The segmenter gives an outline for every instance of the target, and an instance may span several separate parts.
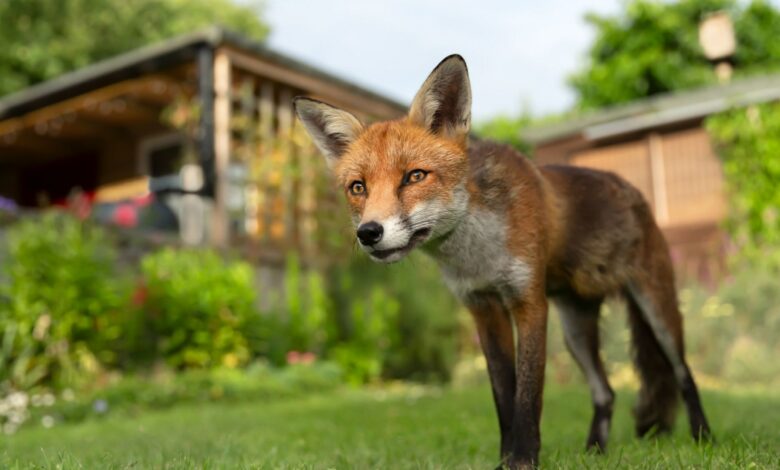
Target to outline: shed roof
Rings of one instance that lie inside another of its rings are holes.
[[[692,90],[662,94],[620,106],[612,107],[586,114],[576,118],[559,123],[529,128],[521,131],[522,137],[534,145],[540,145],[576,136],[580,136],[588,140],[596,140],[650,129],[675,123],[698,119],[735,107],[771,101],[780,99],[780,74],[775,74],[735,80],[727,84],[711,86]]]
[[[405,105],[340,77],[275,51],[262,43],[250,39],[240,34],[218,27],[210,27],[205,29],[130,51],[24,89],[0,98],[0,120],[19,116],[31,111],[105,85],[159,70],[171,64],[194,58],[198,50],[205,46],[217,47],[223,45],[229,45],[249,52],[279,65],[314,77],[366,98],[382,102],[401,111],[407,109]]]

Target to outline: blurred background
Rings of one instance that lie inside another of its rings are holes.
[[[402,117],[417,87],[441,58],[456,51],[468,60],[474,91],[475,134],[511,144],[540,164],[563,163],[615,171],[643,191],[668,239],[677,271],[689,359],[704,389],[765,388],[780,385],[780,289],[780,51],[780,2],[757,0],[481,2],[402,2],[201,0],[1,0],[0,5],[0,301],[0,429],[9,435],[26,426],[47,428],[122,411],[144,412],[177,404],[300,398],[346,388],[376,390],[484,387],[487,377],[471,319],[443,287],[435,265],[420,255],[390,267],[372,264],[357,252],[342,198],[332,185],[322,160],[294,118],[290,98],[306,94],[344,108],[368,122]],[[622,304],[615,302],[603,312],[604,353],[614,387],[635,387]],[[550,315],[547,380],[554,386],[585,382],[563,346],[556,315]]]

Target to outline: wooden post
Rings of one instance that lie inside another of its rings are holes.
[[[297,220],[298,224],[297,233],[303,255],[308,259],[313,259],[317,258],[315,238],[316,222],[315,218],[317,177],[314,157],[319,157],[312,149],[308,137],[302,134],[303,130],[297,121],[293,122],[293,134],[295,138],[295,150],[298,160],[300,176],[298,193],[299,199]]]
[[[262,151],[255,157],[257,161],[255,166],[257,174],[253,175],[258,186],[257,199],[257,207],[261,213],[258,218],[259,236],[267,241],[270,239],[271,227],[273,220],[270,204],[273,199],[266,169],[272,166],[271,161],[274,145],[273,127],[275,117],[274,84],[267,80],[263,80],[260,86],[258,131]]]
[[[668,224],[669,220],[669,214],[668,201],[666,189],[666,179],[662,140],[662,136],[655,131],[648,136],[648,141],[651,170],[651,174],[653,193],[653,200],[655,208],[655,216],[657,221],[660,226],[664,226]]]
[[[244,200],[243,209],[243,226],[244,234],[254,238],[258,236],[258,182],[254,170],[256,154],[257,130],[255,123],[257,116],[255,89],[255,80],[254,77],[243,80],[240,93],[241,101],[241,114],[246,124],[241,137],[244,153],[241,157],[245,172],[246,178],[241,182]]]
[[[204,193],[211,194],[213,189],[215,173],[214,168],[214,65],[214,50],[210,47],[203,47],[198,54],[198,96],[201,108],[199,128],[199,158],[204,174]]]
[[[293,244],[296,244],[294,228],[294,214],[296,201],[294,195],[294,184],[296,163],[294,152],[292,129],[294,116],[293,115],[292,103],[293,93],[289,88],[285,87],[280,90],[278,109],[278,121],[279,125],[277,137],[280,141],[280,149],[283,154],[284,164],[283,163],[284,172],[281,187],[280,187],[282,199],[284,202],[284,211],[282,217],[282,221],[284,228],[284,238],[287,242],[293,239]]]
[[[231,66],[229,58],[223,51],[217,51],[214,61],[214,90],[215,94],[214,105],[214,142],[215,154],[214,169],[215,173],[214,184],[214,206],[212,214],[212,223],[211,240],[215,246],[222,247],[227,244],[229,237],[229,218],[227,204],[227,196],[229,181],[228,169],[230,157],[231,137],[230,121],[231,109],[230,87],[231,83]]]

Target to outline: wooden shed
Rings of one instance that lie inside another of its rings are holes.
[[[703,123],[708,116],[732,108],[780,99],[780,76],[766,76],[735,81],[728,84],[658,96],[555,124],[525,130],[522,136],[533,144],[535,160],[541,164],[570,164],[616,172],[639,188],[652,207],[658,222],[665,233],[680,275],[710,281],[723,275],[727,239],[721,227],[727,212],[727,203],[721,164]]]
[[[405,112],[405,106],[355,84],[281,54],[237,34],[218,28],[212,28],[126,53],[4,97],[0,98],[0,196],[24,209],[62,203],[77,187],[91,200],[94,214],[108,213],[120,223],[134,224],[132,208],[148,205],[151,197],[172,219],[167,227],[178,231],[185,242],[224,245],[244,237],[279,247],[286,244],[305,244],[316,223],[313,214],[327,210],[327,201],[316,194],[320,158],[297,127],[290,100],[298,94],[313,96],[342,107],[367,120],[396,118]]]

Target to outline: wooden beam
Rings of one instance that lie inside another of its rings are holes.
[[[275,108],[274,97],[274,84],[271,82],[266,80],[261,83],[260,89],[259,108],[259,124],[261,137],[265,142],[270,144],[270,141],[273,137],[274,112]]]
[[[275,144],[273,131],[275,116],[275,84],[268,80],[263,80],[260,85],[259,110],[259,133],[262,152],[256,158],[254,165],[256,169],[253,177],[257,182],[257,207],[261,214],[262,219],[258,221],[261,228],[261,237],[266,239],[270,237],[273,218],[269,205],[271,199],[270,188],[267,181],[268,175],[259,173],[263,168],[267,168],[272,157]]]
[[[198,148],[199,160],[203,170],[205,187],[203,189],[204,194],[212,195],[215,183],[214,150],[214,101],[215,97],[214,80],[215,67],[214,62],[214,49],[208,45],[198,50],[197,63],[198,97],[200,107]]]
[[[80,114],[111,123],[130,124],[140,122],[155,121],[159,121],[160,117],[161,109],[140,104],[126,97],[118,97],[111,100],[102,102],[99,105],[82,110]]]
[[[214,208],[212,212],[212,229],[211,233],[212,243],[217,246],[225,246],[229,238],[229,220],[227,204],[227,197],[229,181],[228,170],[230,158],[231,136],[230,120],[231,116],[231,64],[228,55],[221,51],[217,51],[214,60],[214,89],[215,93],[214,108],[214,143],[215,147],[214,164],[215,171]]]
[[[282,223],[283,223],[285,234],[285,240],[294,240],[296,234],[294,224],[295,201],[293,195],[294,188],[292,184],[295,178],[291,173],[295,168],[294,162],[295,158],[292,133],[294,118],[292,106],[293,91],[289,87],[285,87],[280,90],[278,108],[278,136],[280,147],[284,160],[284,168],[287,174],[283,175],[282,182],[280,187],[282,199],[285,203]]]
[[[666,188],[666,180],[662,137],[656,131],[648,135],[648,143],[651,171],[651,176],[653,192],[653,199],[656,219],[659,225],[664,226],[669,223],[669,213],[668,200]]]
[[[164,106],[169,104],[178,96],[182,94],[194,95],[195,88],[186,84],[177,82],[172,78],[156,76],[150,78],[143,86],[139,87],[131,93],[132,98],[138,102],[151,104],[157,106]]]
[[[230,58],[236,67],[255,73],[262,77],[274,80],[285,85],[303,90],[307,93],[319,96],[337,104],[365,113],[377,118],[386,119],[401,117],[404,113],[396,107],[384,102],[359,95],[354,92],[310,75],[295,71],[289,69],[234,49],[227,49]]]
[[[258,188],[252,174],[252,166],[256,150],[257,124],[257,113],[255,92],[256,88],[255,76],[245,75],[233,76],[233,83],[231,87],[232,103],[239,105],[240,109],[241,126],[236,127],[234,119],[231,125],[232,129],[240,131],[238,146],[243,149],[244,155],[237,155],[245,171],[246,178],[240,182],[243,195],[242,219],[243,234],[251,236],[258,235],[258,221],[257,196]],[[236,85],[237,78],[241,80],[240,85]]]

